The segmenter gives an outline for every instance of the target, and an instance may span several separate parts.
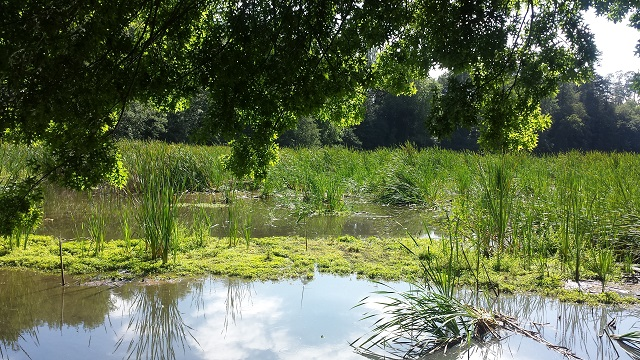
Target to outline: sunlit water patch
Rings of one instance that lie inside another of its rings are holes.
[[[352,308],[364,297],[379,289],[379,284],[350,277],[339,277],[317,274],[313,281],[251,282],[235,279],[212,278],[158,283],[131,283],[118,286],[59,286],[59,277],[38,275],[30,272],[0,271],[0,358],[17,359],[357,359],[369,358],[380,359],[390,355],[379,349],[369,352],[353,349],[349,343],[368,333],[372,322],[360,320],[365,310],[379,311],[374,297],[365,308]],[[604,328],[612,319],[616,319],[616,333],[626,332],[634,326],[640,315],[638,309],[621,309],[610,307],[590,307],[564,303],[537,296],[501,297],[494,309],[518,318],[524,326],[538,330],[549,342],[568,347],[583,359],[613,359],[620,355],[620,360],[630,358],[605,336],[599,336]],[[561,355],[534,341],[518,335],[511,335],[504,339],[463,349],[453,348],[445,354],[436,354],[428,359],[563,359]],[[408,283],[390,284],[398,290],[409,289]]]

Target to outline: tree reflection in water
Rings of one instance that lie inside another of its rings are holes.
[[[59,281],[59,277],[44,275],[29,271],[0,270],[0,328],[0,359],[11,358],[11,354],[21,353],[27,358],[31,358],[29,349],[40,347],[40,341],[38,334],[39,327],[46,324],[50,329],[62,328],[66,326],[81,328],[85,331],[96,328],[103,324],[105,317],[115,307],[110,298],[109,287],[61,287]]]

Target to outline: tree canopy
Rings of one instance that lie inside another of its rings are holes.
[[[582,15],[590,6],[616,20],[631,12],[632,26],[640,27],[637,1],[401,0],[206,0],[0,0],[0,141],[41,146],[47,155],[32,162],[31,171],[4,181],[0,197],[3,210],[11,203],[11,211],[0,211],[0,233],[6,234],[32,210],[38,184],[46,178],[79,190],[106,180],[121,184],[125,177],[113,139],[129,103],[136,100],[160,109],[182,109],[197,94],[207,94],[207,111],[199,123],[199,133],[221,133],[234,148],[228,164],[237,174],[264,178],[268,165],[276,160],[276,136],[294,127],[300,117],[311,116],[340,125],[352,125],[362,118],[367,91],[381,88],[397,94],[415,92],[412,79],[423,77],[436,66],[452,71],[442,91],[434,92],[428,127],[436,134],[450,133],[459,125],[478,126],[483,146],[501,151],[534,148],[539,131],[549,126],[549,118],[540,112],[540,100],[554,93],[561,82],[582,81],[590,77],[597,52]]]

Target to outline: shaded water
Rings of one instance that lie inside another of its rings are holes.
[[[420,234],[424,228],[424,222],[429,220],[433,215],[421,208],[385,206],[361,203],[353,203],[349,205],[349,211],[342,214],[322,214],[300,218],[295,204],[280,202],[278,198],[265,200],[252,197],[238,197],[231,209],[231,216],[236,217],[238,221],[251,227],[251,236],[256,238],[274,236],[306,236],[311,238],[320,237],[349,235],[359,237],[377,236],[388,237],[406,236],[407,232],[413,235]],[[113,193],[95,195],[91,199],[88,194],[58,189],[49,189],[44,206],[44,221],[36,234],[51,235],[65,239],[75,239],[89,236],[87,227],[89,217],[98,213],[105,218],[107,239],[121,238],[125,217],[134,230],[134,237],[142,236],[140,229],[136,226],[136,202],[133,198]],[[220,194],[186,194],[179,198],[179,224],[188,230],[193,226],[202,212],[211,219],[210,236],[228,237],[229,229],[230,205],[224,202]]]
[[[360,321],[364,308],[351,309],[359,300],[378,289],[378,284],[350,277],[339,277],[317,274],[314,280],[307,282],[297,280],[269,283],[210,278],[155,284],[130,283],[119,286],[75,286],[59,287],[59,277],[37,275],[30,272],[0,270],[0,358],[9,359],[298,359],[365,359],[350,347],[350,342],[367,333],[371,322]],[[525,326],[533,327],[524,319],[546,325],[538,327],[548,341],[568,347],[585,359],[617,359],[616,346],[605,337],[598,337],[603,327],[612,319],[617,319],[617,333],[623,333],[633,327],[640,315],[640,310],[567,304],[537,296],[502,297],[495,309],[519,317]],[[518,335],[511,335],[505,340],[464,349],[451,349],[446,355],[436,354],[427,359],[560,359],[564,358],[542,345]],[[391,284],[399,289],[408,289],[407,283]],[[630,359],[618,347],[620,359]],[[375,305],[370,305],[368,310],[375,310]]]

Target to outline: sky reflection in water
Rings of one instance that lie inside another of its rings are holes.
[[[190,280],[154,285],[129,284],[113,288],[68,287],[64,289],[54,285],[57,277],[44,277],[28,273],[0,271],[0,358],[17,359],[304,359],[365,359],[350,347],[348,343],[368,333],[370,322],[360,321],[363,311],[378,310],[372,302],[365,308],[351,309],[361,299],[379,289],[375,283],[355,279],[316,274],[314,281],[259,282],[252,283],[234,279],[218,279]],[[610,308],[593,308],[563,303],[535,296],[503,297],[496,309],[500,312],[546,325],[540,328],[548,341],[571,348],[584,359],[611,359],[617,356],[613,346],[606,337],[597,336],[609,320],[616,317],[619,334],[631,328],[639,318],[637,309],[617,310]],[[429,359],[563,359],[560,355],[533,341],[513,334],[504,341],[475,346],[468,350],[451,349],[447,355],[430,355]],[[391,284],[399,290],[407,289],[408,284]],[[629,359],[619,348],[620,359]],[[370,353],[369,358],[383,358]]]

